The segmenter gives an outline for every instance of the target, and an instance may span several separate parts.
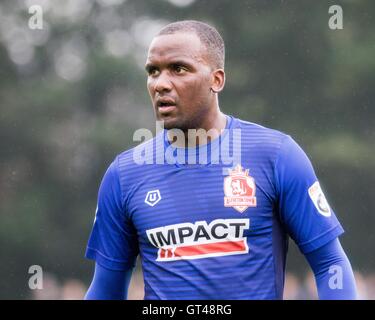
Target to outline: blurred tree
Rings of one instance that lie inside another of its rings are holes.
[[[311,159],[332,206],[348,233],[342,237],[344,244],[355,268],[365,271],[374,269],[375,261],[370,253],[375,240],[374,219],[375,200],[371,193],[375,180],[374,126],[375,76],[375,1],[263,1],[123,0],[31,1],[42,5],[45,20],[43,30],[28,29],[28,1],[7,1],[0,3],[0,231],[0,276],[2,280],[0,298],[28,298],[30,293],[27,287],[28,267],[36,263],[60,278],[78,278],[88,283],[92,275],[92,264],[83,258],[96,206],[96,194],[103,173],[116,154],[134,145],[132,135],[137,128],[144,127],[154,130],[153,117],[146,89],[146,78],[143,70],[148,44],[159,28],[168,22],[183,19],[203,20],[216,25],[226,41],[226,61],[227,83],[219,102],[224,112],[289,133],[301,144]],[[344,30],[330,30],[328,26],[328,7],[333,4],[341,4],[344,12]],[[289,269],[303,273],[306,266],[293,248]]]

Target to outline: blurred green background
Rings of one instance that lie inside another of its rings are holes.
[[[28,289],[28,270],[31,265],[41,265],[47,277],[44,285],[51,289],[64,287],[65,293],[51,293],[51,297],[68,298],[70,290],[84,291],[89,284],[93,273],[93,263],[84,259],[85,246],[93,223],[98,186],[106,169],[117,153],[136,144],[132,139],[134,131],[139,128],[155,129],[153,113],[147,92],[144,65],[148,46],[154,34],[168,22],[184,19],[203,20],[217,27],[226,42],[226,87],[220,98],[220,106],[225,113],[283,131],[293,136],[310,157],[328,199],[346,230],[341,240],[355,270],[359,272],[359,277],[371,277],[375,268],[374,246],[375,242],[375,145],[375,2],[370,0],[323,1],[135,0],[32,0],[28,1],[2,0],[0,4],[0,264],[0,299],[30,299],[47,297]],[[301,279],[309,267],[293,245],[288,260],[288,270]],[[335,4],[342,5],[344,16],[343,30],[330,30],[328,7]],[[29,6],[39,3],[43,10],[43,30],[29,29]],[[371,298],[368,287],[362,298]],[[134,279],[142,279],[139,268]]]

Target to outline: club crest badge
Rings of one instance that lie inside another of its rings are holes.
[[[241,165],[237,165],[233,170],[229,170],[229,176],[224,178],[224,207],[232,207],[241,213],[245,211],[249,207],[256,207],[257,203],[255,195],[256,187],[254,179],[249,174],[249,169],[243,170]]]

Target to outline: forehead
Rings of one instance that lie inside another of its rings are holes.
[[[175,59],[180,60],[193,60],[197,62],[207,62],[204,55],[205,51],[204,47],[201,42],[198,36],[194,33],[174,33],[176,34],[161,35],[154,38],[150,45],[147,59],[147,63],[160,63]]]

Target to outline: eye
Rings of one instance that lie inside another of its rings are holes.
[[[180,65],[175,65],[173,68],[176,73],[178,74],[182,74],[186,72],[187,70],[186,68]]]
[[[153,67],[147,69],[147,71],[148,75],[153,77],[159,75],[160,72],[159,71],[157,68],[151,68]]]

